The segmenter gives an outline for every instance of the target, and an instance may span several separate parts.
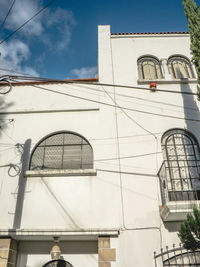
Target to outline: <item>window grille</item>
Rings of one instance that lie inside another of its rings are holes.
[[[45,267],[73,267],[70,263],[64,260],[53,260],[49,262],[42,266]]]
[[[138,67],[139,79],[142,80],[149,80],[162,79],[163,77],[159,60],[154,57],[149,56],[145,56],[138,59]]]
[[[191,63],[190,62],[187,58],[180,56],[173,56],[169,58],[168,63],[169,72],[171,75],[173,79],[190,78],[195,78]]]
[[[87,140],[83,137],[77,134],[70,132],[60,132],[58,133],[54,133],[43,139],[37,144],[32,153],[30,163],[29,170],[61,169],[93,169],[93,151],[91,146]]]
[[[162,195],[170,201],[193,200],[200,199],[200,152],[198,143],[195,137],[188,132],[184,130],[180,129],[173,129],[165,133],[162,139],[162,147],[163,151],[164,161],[161,168],[159,172],[159,176],[161,181],[161,191]]]

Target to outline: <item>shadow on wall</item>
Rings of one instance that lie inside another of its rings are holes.
[[[164,225],[166,229],[170,232],[178,232],[180,228],[180,226],[182,222],[176,222],[172,221],[174,222],[165,222]]]
[[[187,130],[192,133],[193,133],[197,138],[196,133],[198,133],[200,129],[200,116],[199,109],[197,105],[197,96],[192,95],[182,94],[184,111],[184,117],[186,118],[185,123],[186,121],[186,130]],[[189,84],[181,84],[181,92],[186,92],[193,93],[192,89],[191,89]],[[197,121],[194,120],[199,120],[199,122]]]
[[[60,241],[59,244],[62,254],[97,254],[98,252],[98,242],[96,241]],[[24,254],[28,253],[35,254],[48,254],[49,256],[52,246],[56,243],[49,241],[22,241],[21,243],[20,241],[19,249],[20,253]]]
[[[19,244],[18,250],[19,254],[18,259],[17,266],[21,267],[22,266],[27,266],[27,264],[29,256],[35,255],[39,261],[40,261],[44,263],[38,266],[41,266],[51,260],[50,253],[51,249],[54,244],[53,242],[43,241],[21,241]],[[98,254],[98,242],[96,241],[60,241],[59,244],[63,257],[65,260],[69,260],[68,259],[67,255],[73,256],[80,258],[81,254],[87,256],[86,260],[88,265],[91,266],[97,266],[97,259],[96,255]],[[70,261],[70,263],[74,263],[71,260]],[[41,257],[37,256],[41,255]]]
[[[19,144],[17,144],[21,146],[22,155],[21,153],[21,168],[19,176],[17,198],[15,211],[14,215],[13,228],[9,230],[12,235],[15,230],[15,229],[19,229],[21,228],[21,224],[23,209],[23,208],[26,186],[27,179],[24,178],[24,174],[26,170],[28,170],[29,166],[29,162],[31,143],[31,139],[27,139],[24,145]],[[67,207],[62,204],[58,197],[54,192],[52,188],[49,185],[47,181],[43,178],[41,178],[42,183],[43,183],[53,199],[60,207],[63,211],[69,220],[72,228],[78,230],[83,230],[77,223],[73,217],[70,213]]]
[[[31,139],[28,139],[22,147],[23,148],[21,158],[21,170],[19,175],[18,186],[18,191],[16,205],[15,209],[13,225],[13,229],[20,229],[22,216],[23,207],[26,184],[27,179],[24,179],[24,174],[25,172],[28,168],[29,159],[31,143]]]

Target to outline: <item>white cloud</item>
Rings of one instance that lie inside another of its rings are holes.
[[[2,54],[0,58],[0,67],[11,68],[16,71],[21,71],[26,72],[32,75],[36,75],[38,73],[31,67],[26,65],[31,58],[30,47],[34,43],[44,49],[41,53],[46,55],[51,52],[56,53],[68,48],[69,44],[71,40],[72,30],[76,23],[72,12],[61,8],[57,8],[52,11],[51,6],[42,12],[21,29],[7,41],[0,46],[0,51]],[[1,40],[7,36],[8,32],[6,34],[5,30],[14,31],[26,21],[29,19],[43,7],[41,0],[16,0],[3,28],[0,32]],[[13,1],[14,0],[0,0],[0,24],[2,23]],[[21,40],[22,41],[16,40],[16,38]]]
[[[20,34],[30,42],[31,37],[37,37],[37,42],[42,42],[49,47],[54,47],[54,51],[58,51],[64,48],[66,49],[69,44],[71,37],[72,30],[75,24],[76,24],[73,13],[71,11],[60,8],[55,9],[51,12],[49,8],[47,8],[22,28],[19,30],[17,34]],[[39,0],[16,0],[11,12],[8,17],[6,22],[4,26],[6,29],[14,31],[15,30],[39,11],[42,7]],[[0,12],[0,16],[2,22],[3,20],[13,1],[14,0],[0,0],[0,5],[1,7]],[[54,37],[56,33],[56,38]]]
[[[11,42],[6,44],[6,43],[3,44],[0,49],[1,56],[0,57],[0,67],[4,69],[15,70],[13,71],[27,73],[31,75],[38,76],[38,73],[31,67],[27,66],[23,66],[23,64],[30,56],[30,51],[28,46],[23,42],[18,40],[15,40]],[[0,68],[0,74],[4,74],[9,72],[3,72]],[[12,74],[14,73],[9,73]]]
[[[91,67],[85,67],[78,69],[74,69],[70,71],[70,78],[75,78],[79,79],[86,78],[94,78],[97,73],[97,67],[95,66]]]
[[[48,20],[46,20],[46,24],[47,28],[53,27],[56,31],[58,37],[56,41],[54,37],[54,42],[51,42],[55,50],[55,42],[58,50],[66,48],[64,49],[66,49],[69,44],[69,43],[71,40],[71,36],[73,27],[77,24],[76,23],[73,13],[70,11],[59,8],[58,8],[53,12],[48,11],[46,16],[48,17]]]
[[[14,5],[8,17],[4,26],[6,28],[10,30],[14,30],[20,26],[26,21],[32,17],[41,7],[38,0],[16,0]],[[44,28],[42,24],[41,16],[40,15],[34,19],[21,29],[20,32],[25,34],[28,35],[37,35],[35,36],[41,35],[44,30]],[[0,0],[1,9],[0,12],[0,17],[3,19],[7,13],[13,1],[14,0]]]

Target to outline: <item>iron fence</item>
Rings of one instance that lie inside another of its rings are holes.
[[[190,251],[183,248],[181,244],[180,243],[180,247],[176,248],[174,244],[172,249],[169,249],[167,246],[165,250],[163,249],[161,249],[161,251],[158,255],[155,251],[154,253],[155,267],[170,267],[168,266],[175,267],[195,267],[200,266],[200,251],[198,250],[194,251]]]

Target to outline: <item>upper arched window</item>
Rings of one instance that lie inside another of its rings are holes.
[[[176,79],[187,78],[195,78],[194,74],[190,60],[183,56],[175,55],[177,56],[173,56],[168,59],[168,65],[169,71],[172,77],[172,78]]]
[[[164,157],[165,177],[163,177],[165,181],[165,188],[168,192],[168,197],[170,201],[191,200],[200,199],[200,182],[199,178],[200,174],[200,152],[198,143],[196,139],[192,134],[185,130],[179,129],[173,129],[168,131],[163,135],[162,142],[162,146]]]
[[[160,63],[158,59],[152,56],[144,56],[139,58],[137,64],[138,62],[138,67],[139,79],[142,80],[150,80],[161,79],[163,78],[162,74],[161,67]]]
[[[58,132],[50,135],[42,139],[34,148],[31,156],[29,169],[31,170],[64,169],[93,169],[93,151],[91,146],[85,138],[78,134],[71,132]]]

